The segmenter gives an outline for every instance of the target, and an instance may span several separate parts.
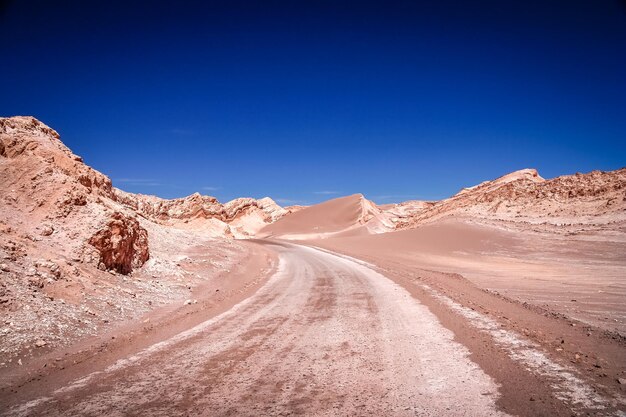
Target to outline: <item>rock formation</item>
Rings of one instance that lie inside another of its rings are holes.
[[[138,221],[119,212],[114,212],[105,226],[89,239],[89,244],[96,248],[100,255],[99,266],[102,269],[114,270],[123,274],[128,274],[134,269],[141,267],[149,259],[148,238],[147,230],[140,226]]]
[[[593,171],[586,174],[567,175],[545,180],[533,169],[520,170],[491,181],[484,182],[476,186],[464,189],[452,197],[426,205],[397,223],[399,229],[412,228],[450,215],[470,217],[475,220],[492,220],[513,223],[540,224],[556,226],[575,224],[593,228],[616,222],[626,222],[626,167],[612,172]]]
[[[223,205],[213,197],[194,194],[185,198],[170,200],[131,194],[114,188],[108,177],[90,167],[62,143],[58,133],[32,117],[0,118],[0,310],[7,316],[0,351],[7,360],[0,363],[1,369],[33,345],[40,351],[57,347],[83,336],[96,334],[100,327],[139,316],[148,310],[177,298],[189,296],[189,288],[224,273],[245,258],[248,249],[231,238],[252,236],[256,230],[288,213],[270,199],[237,199]],[[187,259],[187,253],[201,252],[201,260]]]
[[[241,198],[222,204],[215,197],[193,194],[188,197],[168,200],[152,196],[133,194],[114,188],[109,178],[85,164],[82,158],[72,153],[61,141],[58,133],[34,118],[18,116],[0,119],[0,175],[3,209],[8,223],[18,228],[63,244],[64,248],[82,258],[125,274],[138,267],[147,259],[148,247],[134,252],[134,245],[148,245],[149,239],[144,237],[136,217],[165,226],[202,230],[210,237],[251,237],[257,230],[289,213],[269,198],[259,199]],[[91,256],[88,243],[100,249],[100,256]],[[97,225],[108,224],[103,230]],[[120,233],[128,229],[128,234]]]

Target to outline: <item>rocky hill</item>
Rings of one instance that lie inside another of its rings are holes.
[[[115,188],[108,177],[86,165],[80,157],[72,153],[61,141],[58,133],[32,117],[0,118],[0,190],[2,194],[2,218],[7,226],[35,235],[43,236],[68,250],[71,257],[85,261],[97,260],[105,268],[127,273],[144,263],[149,257],[149,237],[144,224],[138,218],[162,225],[186,228],[189,223],[212,237],[246,237],[288,213],[269,198],[260,199],[242,198],[223,204],[213,197],[196,194],[183,198],[167,200],[152,196],[131,194]],[[112,251],[122,251],[114,261],[111,255]]]
[[[213,197],[194,194],[185,198],[166,200],[157,197],[131,194],[115,188],[108,177],[90,167],[62,143],[59,133],[32,117],[0,118],[0,311],[7,319],[4,327],[0,328],[0,356],[9,358],[25,349],[33,350],[35,340],[40,339],[39,350],[85,334],[93,334],[101,326],[137,315],[162,303],[186,296],[194,284],[227,270],[246,256],[245,247],[233,241],[232,237],[246,237],[288,213],[269,198],[263,199],[242,198],[223,204]],[[200,261],[186,257],[185,253],[199,247],[206,258]]]
[[[115,200],[143,217],[159,224],[170,225],[186,228],[189,223],[194,227],[211,225],[213,237],[245,237],[254,235],[259,229],[279,219],[291,211],[281,207],[268,197],[260,199],[246,198],[238,198],[222,204],[215,197],[202,195],[195,193],[187,197],[174,199],[164,199],[154,196],[128,193],[114,188],[113,193]]]
[[[530,169],[520,170],[491,181],[487,181],[473,187],[464,189],[452,197],[426,205],[397,222],[397,229],[413,228],[422,224],[431,222],[447,216],[460,216],[477,220],[506,222],[512,224],[540,225],[548,227],[576,226],[588,229],[601,229],[613,224],[626,222],[626,167],[618,170],[609,172],[595,171],[585,174],[567,175],[548,180],[543,179],[536,170]]]

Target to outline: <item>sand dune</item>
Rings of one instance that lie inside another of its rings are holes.
[[[326,202],[305,208],[282,218],[274,223],[267,226],[258,233],[256,237],[278,237],[293,240],[324,238],[334,236],[357,235],[375,233],[392,230],[392,225],[374,203],[368,200],[361,194],[354,195],[333,199]]]

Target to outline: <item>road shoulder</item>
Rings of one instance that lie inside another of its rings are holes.
[[[99,336],[81,340],[69,347],[50,352],[2,376],[3,384],[0,388],[0,409],[37,397],[91,373],[105,368],[120,359],[126,357],[193,327],[226,311],[252,295],[265,284],[275,271],[277,266],[277,256],[272,250],[253,241],[240,241],[249,249],[249,255],[245,261],[238,263],[229,271],[224,271],[217,281],[221,283],[219,289],[213,289],[215,281],[193,288],[190,303],[177,301],[150,311],[139,319],[119,325]]]

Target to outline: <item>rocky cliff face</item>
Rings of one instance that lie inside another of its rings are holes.
[[[187,197],[174,199],[163,199],[153,196],[128,193],[114,188],[113,191],[115,200],[145,218],[163,224],[180,226],[186,224],[198,226],[205,220],[210,221],[212,235],[224,237],[231,237],[244,238],[253,235],[264,226],[274,222],[290,212],[278,205],[269,197],[257,200],[252,198],[238,198],[223,204],[213,197],[205,196],[195,193]]]
[[[149,237],[136,218],[163,226],[190,229],[203,232],[209,237],[231,238],[252,236],[257,230],[289,213],[270,199],[241,198],[222,204],[216,198],[196,193],[188,197],[168,200],[152,196],[133,194],[114,188],[108,177],[88,166],[61,142],[59,134],[33,117],[0,118],[0,212],[8,226],[27,235],[42,236],[50,243],[67,252],[67,256],[126,274],[141,266],[149,257]],[[93,248],[99,251],[93,254]]]
[[[34,242],[33,252],[40,250],[37,246],[52,246],[69,258],[99,263],[126,275],[143,264],[144,256],[138,256],[131,263],[126,259],[127,253],[114,254],[116,250],[124,251],[141,244],[146,248],[137,250],[147,252],[147,239],[134,240],[133,234],[119,233],[112,236],[107,249],[98,242],[102,251],[102,261],[89,256],[90,250],[86,243],[98,233],[98,225],[115,221],[124,223],[125,230],[137,223],[132,214],[117,212],[112,184],[109,178],[83,163],[82,158],[72,153],[61,141],[57,132],[31,117],[0,118],[0,186],[4,200],[0,208],[6,222],[16,234],[22,233],[27,236],[41,236],[41,243]],[[139,235],[146,233],[137,229]]]
[[[198,218],[210,218],[218,216],[223,210],[223,206],[216,198],[209,196],[203,196],[198,193],[193,194],[187,197],[167,200],[154,196],[128,193],[118,189],[114,189],[114,199],[118,202],[131,209],[146,218],[154,221],[165,222],[176,220],[186,220]]]
[[[526,169],[509,174],[492,181],[487,181],[476,186],[464,189],[450,198],[433,203],[415,212],[397,224],[397,228],[411,228],[449,215],[466,216],[475,219],[496,220],[514,223],[541,224],[557,226],[575,224],[591,227],[602,227],[610,223],[626,221],[626,167],[619,170],[609,172],[595,171],[585,174],[568,175],[546,180],[539,176],[536,170]]]
[[[61,141],[58,133],[33,117],[18,116],[9,118],[0,118],[0,156],[15,160],[20,157],[21,161],[14,163],[20,168],[28,168],[36,172],[32,180],[45,180],[52,174],[63,175],[68,179],[82,185],[88,192],[108,197],[112,197],[112,185],[110,179],[99,172],[84,164],[81,157],[72,153]]]

